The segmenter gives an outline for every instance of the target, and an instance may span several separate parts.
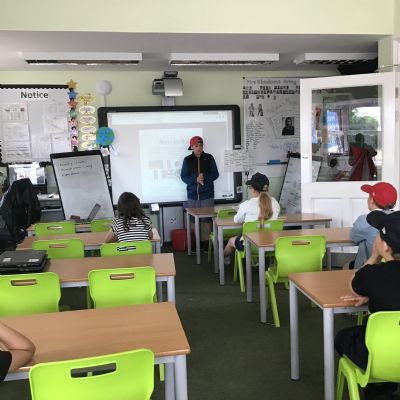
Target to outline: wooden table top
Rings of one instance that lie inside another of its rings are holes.
[[[88,272],[94,269],[119,268],[141,266],[152,266],[156,272],[156,276],[175,276],[176,272],[175,268],[174,257],[172,253],[164,253],[162,254],[140,255],[105,257],[89,257],[73,259],[55,259],[49,260],[47,271],[56,273],[60,278],[61,283],[80,282],[88,280]]]
[[[276,241],[279,237],[296,236],[321,235],[326,237],[326,244],[341,244],[354,245],[348,236],[351,228],[345,227],[347,228],[320,228],[312,229],[290,230],[267,232],[256,232],[246,233],[245,235],[252,243],[258,247],[273,247]]]
[[[147,348],[152,350],[156,356],[182,355],[190,353],[190,347],[174,304],[165,302],[152,304],[98,309],[82,310],[14,317],[1,318],[1,321],[24,334],[35,344],[36,350],[34,357],[28,364],[19,371],[26,371],[32,366],[38,363],[57,361],[108,354],[126,351],[138,348]]]
[[[17,246],[17,250],[26,249],[32,249],[32,243],[37,240],[50,240],[67,239],[78,238],[83,241],[85,246],[97,246],[103,244],[108,232],[82,232],[84,233],[67,234],[63,234],[47,236],[29,236],[24,239],[24,241]],[[153,242],[160,242],[160,237],[158,231],[153,227],[153,239],[150,240]]]
[[[351,295],[350,282],[355,272],[354,270],[338,270],[336,271],[308,272],[300,273],[295,273],[289,274],[289,280],[291,281],[309,296],[319,305],[325,308],[346,307],[354,307],[354,301],[343,301],[340,296]]]
[[[279,216],[278,220],[283,220],[284,224],[293,224],[297,223],[300,224],[304,224],[308,223],[313,224],[330,222],[333,218],[324,215],[312,213],[301,213],[297,214],[291,214]],[[242,225],[241,223],[235,223],[232,218],[215,218],[216,226],[233,226],[237,225],[238,227]]]

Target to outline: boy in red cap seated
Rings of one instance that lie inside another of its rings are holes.
[[[182,180],[187,186],[187,194],[188,200],[184,204],[184,208],[206,208],[214,206],[214,182],[219,176],[219,174],[217,166],[213,156],[203,151],[203,138],[199,136],[193,136],[190,141],[188,150],[192,150],[191,154],[184,158],[180,176]],[[211,225],[209,221],[205,224],[207,232],[205,232],[207,239],[211,229]]]
[[[370,256],[372,251],[372,246],[378,232],[376,229],[367,222],[367,213],[358,217],[354,223],[350,233],[350,239],[359,246],[357,255],[354,261],[354,268],[360,268]],[[390,183],[384,182],[380,182],[373,185],[362,185],[361,190],[369,194],[367,202],[369,211],[380,210],[386,213],[391,213],[397,200],[397,191]]]

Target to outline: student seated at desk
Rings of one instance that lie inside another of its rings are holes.
[[[118,217],[113,220],[110,231],[108,233],[105,240],[106,243],[115,242],[128,242],[146,240],[152,239],[152,227],[151,220],[145,215],[140,203],[139,198],[130,192],[124,192],[119,196],[117,207]]]
[[[400,211],[387,214],[381,211],[375,210],[368,214],[367,222],[379,232],[374,242],[371,256],[367,261],[366,265],[357,271],[350,282],[350,287],[354,295],[342,297],[345,300],[356,301],[355,305],[359,306],[368,302],[368,308],[371,313],[381,311],[400,311]],[[335,349],[341,356],[345,355],[358,366],[365,370],[367,365],[368,357],[368,352],[365,342],[366,326],[356,326],[341,330],[335,337]],[[366,394],[365,399],[384,398],[391,398],[390,393],[396,390],[398,384],[392,383],[368,384],[364,390]],[[384,393],[389,395],[386,397],[374,397]]]
[[[252,177],[246,184],[248,186],[249,192],[251,198],[241,203],[237,213],[234,217],[234,223],[241,223],[258,220],[263,221],[271,219],[277,219],[280,212],[280,206],[276,199],[272,197],[268,194],[269,180],[266,175],[259,173],[255,173]],[[230,256],[236,249],[240,250],[244,250],[243,237],[241,236],[237,236],[229,239],[229,240],[224,250],[225,262],[230,263]]]
[[[27,363],[32,357],[35,351],[35,346],[30,340],[20,333],[0,322],[0,382],[2,382],[7,374],[8,371],[14,371]]]

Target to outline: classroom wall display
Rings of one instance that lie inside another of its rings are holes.
[[[279,200],[282,210],[286,214],[301,213],[301,178],[300,174],[301,166],[300,157],[294,157],[289,157],[286,172],[283,183]],[[312,172],[314,180],[318,176],[321,165],[321,161],[317,160],[312,160]]]
[[[113,207],[105,173],[102,156],[99,150],[51,154],[51,159],[65,219],[71,219],[71,216],[78,216],[86,219],[94,206],[97,202],[101,207],[95,219],[114,217]]]
[[[295,78],[243,78],[243,99],[245,148],[251,152],[254,166],[274,165],[287,161],[287,152],[299,152],[300,134],[300,88],[299,79]]]
[[[72,151],[68,131],[68,99],[67,85],[0,85],[0,106],[1,110],[0,122],[1,158],[2,163],[19,162],[50,161],[50,153]]]
[[[120,194],[125,191],[130,191],[136,194],[143,204],[153,203],[174,204],[187,200],[186,186],[179,176],[184,158],[191,153],[188,149],[190,137],[200,135],[204,141],[204,151],[212,154],[216,161],[219,171],[219,178],[214,182],[215,199],[220,202],[241,201],[241,174],[224,170],[224,150],[240,149],[240,118],[239,107],[235,105],[226,106],[134,107],[106,107],[98,109],[99,126],[112,128],[115,136],[110,154],[110,165],[112,185],[113,202],[116,203]]]

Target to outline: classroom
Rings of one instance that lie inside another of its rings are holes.
[[[0,320],[37,339],[34,360],[62,361],[43,357],[46,340],[62,354],[75,342],[80,344],[66,359],[105,355],[97,352],[102,346],[114,354],[148,345],[155,355],[153,399],[334,399],[340,366],[344,365],[334,347],[334,337],[344,329],[374,321],[374,304],[355,306],[358,300],[341,299],[361,292],[348,286],[356,270],[374,255],[368,247],[362,264],[359,258],[367,242],[353,238],[355,221],[378,208],[388,214],[387,220],[364,222],[395,252],[397,233],[392,238],[389,226],[398,209],[397,195],[400,185],[399,141],[400,31],[400,0],[338,0],[332,3],[310,0],[233,2],[213,1],[134,2],[125,0],[112,4],[90,0],[59,3],[43,0],[30,4],[2,0],[0,16],[0,140],[1,144],[0,183],[5,194],[10,184],[28,176],[35,190],[43,223],[75,219],[73,230],[53,239],[81,239],[82,255],[73,259],[50,255],[47,270],[60,278],[60,312],[19,317],[0,313]],[[109,308],[91,310],[88,277],[95,259],[99,269],[151,266],[155,271],[156,304],[125,306],[115,313]],[[151,254],[114,257],[111,266],[100,251],[102,244],[117,240],[117,218],[113,223],[114,237],[77,222],[95,213],[93,221],[113,218],[122,192],[133,192],[143,207]],[[285,278],[273,275],[279,241],[292,238],[324,237],[322,272],[298,272]],[[227,251],[228,238],[242,234],[241,204],[266,190],[279,206],[278,224],[268,232],[243,232],[243,251]],[[204,151],[214,158],[220,176],[209,184],[209,165],[203,179],[198,155],[196,191],[213,187],[212,206],[190,202],[189,181],[184,179],[182,161],[204,143]],[[1,399],[32,399],[26,366],[0,384]],[[37,218],[17,241],[5,240],[0,230],[1,253],[16,247],[16,253],[38,248]],[[361,398],[398,398],[400,392],[374,395],[360,387]],[[140,341],[142,322],[153,318],[157,330],[148,325],[148,341]],[[94,334],[87,315],[97,315],[97,330],[111,339]],[[388,201],[379,203],[376,185],[382,181]],[[343,399],[354,398],[347,393],[349,378],[345,375]],[[49,327],[49,332],[38,338],[38,326]],[[313,285],[307,274],[318,274],[318,282]],[[170,324],[161,348],[163,325]],[[127,322],[119,341],[120,319]],[[380,381],[400,382],[400,376]]]

